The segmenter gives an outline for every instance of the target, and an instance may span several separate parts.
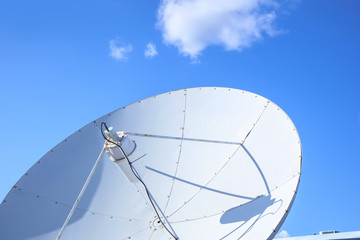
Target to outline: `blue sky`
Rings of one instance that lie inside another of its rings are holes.
[[[114,0],[74,1],[20,1],[3,1],[0,10],[0,144],[1,148],[0,169],[0,199],[2,199],[26,170],[52,147],[85,124],[121,106],[146,97],[177,89],[204,86],[220,86],[242,89],[256,93],[268,98],[285,110],[297,126],[303,145],[303,170],[298,195],[291,211],[282,228],[292,236],[311,234],[324,230],[333,229],[344,231],[360,230],[360,157],[360,2],[355,0],[272,1],[268,0],[227,0],[222,2],[218,0],[173,1]]]

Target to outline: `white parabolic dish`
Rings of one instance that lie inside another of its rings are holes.
[[[100,123],[105,122],[117,131],[125,131],[136,144],[136,151],[129,157],[157,203],[166,216],[180,240],[203,239],[247,239],[251,240],[272,239],[286,217],[296,194],[301,170],[301,144],[296,128],[288,116],[276,105],[264,97],[248,92],[235,89],[209,87],[186,89],[165,93],[136,102],[108,114],[87,125],[67,138],[52,149],[29,169],[10,191],[0,206],[0,239],[56,239],[105,142],[100,131]],[[63,234],[61,239],[120,239],[158,240],[173,239],[158,221],[142,185],[130,182],[105,153],[83,196]]]

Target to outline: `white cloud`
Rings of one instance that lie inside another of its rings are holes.
[[[255,41],[262,39],[265,34],[272,36],[278,32],[273,28],[273,23],[276,17],[275,9],[280,5],[274,0],[163,0],[158,11],[158,19],[157,24],[161,31],[165,43],[175,45],[183,55],[189,56],[195,59],[208,45],[222,45],[227,50],[240,50],[251,45]]]
[[[110,50],[110,56],[118,60],[123,60],[127,59],[128,55],[132,50],[132,46],[130,44],[126,44],[120,41],[115,39],[116,40],[112,40],[109,42]]]
[[[150,42],[150,43],[147,44],[146,47],[144,54],[146,57],[151,58],[158,54],[156,47],[156,45]]]
[[[275,237],[276,238],[285,238],[290,237],[289,233],[287,231],[283,230],[282,231],[278,233]]]

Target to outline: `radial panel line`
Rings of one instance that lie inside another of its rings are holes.
[[[180,143],[180,147],[178,156],[176,164],[175,176],[177,176],[178,170],[180,163],[182,150],[185,127],[186,117],[187,98],[187,92],[183,95],[185,96],[183,120],[182,129],[182,135],[181,137],[182,139]],[[165,214],[170,201],[174,187],[175,181],[172,181],[172,183],[168,197],[164,210],[164,212]]]

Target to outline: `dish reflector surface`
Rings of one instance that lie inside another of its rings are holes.
[[[100,132],[100,123],[105,122],[117,131],[125,131],[136,144],[136,150],[129,158],[180,239],[264,239],[273,238],[287,215],[296,194],[301,170],[301,144],[296,128],[288,116],[276,105],[264,97],[249,92],[228,88],[195,88],[169,92],[136,102],[108,114],[92,122],[73,134],[53,148],[27,171],[11,190],[0,205],[0,239],[56,239],[105,142]],[[159,222],[142,185],[130,182],[105,153],[98,167],[62,236],[61,239],[144,239],[163,240],[172,238]]]

